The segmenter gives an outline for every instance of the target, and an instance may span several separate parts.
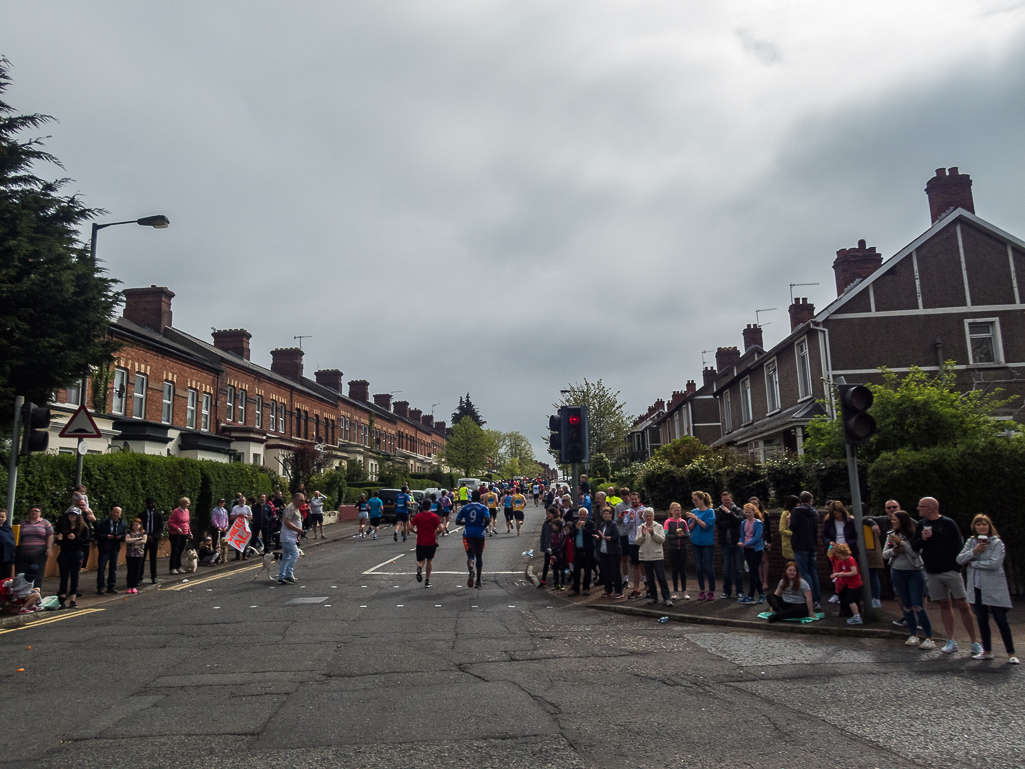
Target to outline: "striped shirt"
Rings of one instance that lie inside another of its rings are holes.
[[[41,518],[38,522],[32,523],[26,519],[21,522],[19,539],[18,552],[23,555],[36,554],[47,550],[47,538],[53,536],[53,528],[48,520]]]

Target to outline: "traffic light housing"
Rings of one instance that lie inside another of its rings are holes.
[[[23,431],[20,451],[20,455],[27,455],[31,453],[44,451],[48,448],[49,434],[48,430],[51,419],[50,410],[31,403],[25,403],[22,409],[22,419]]]
[[[563,441],[564,434],[562,430],[562,408],[559,415],[550,416],[549,423],[550,436],[549,440],[549,444],[552,450],[555,454],[559,463],[562,464]]]
[[[586,406],[579,405],[577,406],[566,406],[560,409],[563,419],[563,445],[562,464],[585,463],[589,461],[588,427]]]
[[[877,430],[875,419],[868,412],[874,401],[874,397],[870,389],[863,385],[851,385],[845,384],[839,386],[839,396],[842,422],[845,444],[868,444]]]

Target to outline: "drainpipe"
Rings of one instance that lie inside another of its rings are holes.
[[[937,365],[941,370],[944,362],[943,353],[943,345],[941,337],[937,336],[934,342],[934,347]]]

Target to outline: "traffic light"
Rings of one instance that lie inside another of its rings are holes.
[[[562,458],[564,464],[577,463],[585,463],[589,461],[587,410],[585,406],[569,406],[561,408],[564,426],[563,451]]]
[[[874,397],[870,389],[863,385],[839,385],[839,396],[845,444],[867,444],[877,430],[876,422],[872,416],[867,413],[873,403]]]
[[[22,416],[23,432],[20,450],[20,454],[27,455],[33,452],[45,451],[48,446],[49,435],[48,428],[50,424],[50,409],[39,407],[32,403],[25,403],[22,409]]]
[[[563,442],[562,421],[562,408],[558,416],[550,416],[549,423],[549,429],[551,432],[549,443],[552,450],[555,454],[559,463],[562,463]]]

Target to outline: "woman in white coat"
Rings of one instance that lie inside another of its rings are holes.
[[[972,520],[971,529],[974,535],[968,539],[956,561],[967,567],[967,597],[975,613],[979,626],[983,649],[981,653],[973,655],[973,659],[990,660],[994,659],[989,619],[991,614],[999,630],[1011,665],[1020,663],[1015,654],[1012,637],[1006,614],[1012,606],[1003,565],[1005,554],[1005,547],[988,515],[979,514]]]

